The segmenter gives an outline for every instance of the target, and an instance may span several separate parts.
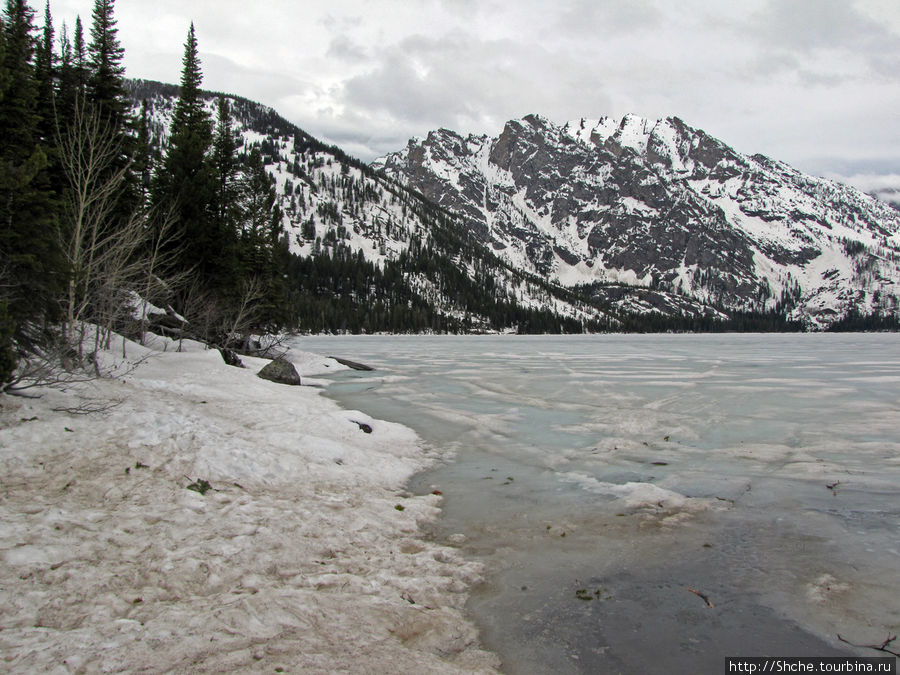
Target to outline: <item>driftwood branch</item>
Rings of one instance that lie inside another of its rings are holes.
[[[840,641],[855,647],[864,648],[870,648],[879,651],[885,652],[894,656],[900,657],[900,652],[889,649],[888,646],[892,644],[897,638],[897,635],[890,636],[880,644],[859,644],[848,641],[839,634],[837,634],[837,637]]]
[[[706,594],[697,590],[688,587],[687,590],[701,598],[706,604],[709,608],[713,608],[714,605]]]

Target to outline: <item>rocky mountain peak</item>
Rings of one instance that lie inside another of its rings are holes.
[[[663,288],[697,300],[742,310],[783,311],[820,327],[852,312],[897,312],[900,289],[900,219],[896,210],[848,186],[803,174],[783,163],[760,155],[746,156],[676,116],[652,121],[630,113],[620,118],[576,119],[559,126],[536,113],[507,122],[499,136],[466,139],[445,130],[380,161],[386,172],[463,216],[468,228],[512,264],[566,285],[623,282]],[[412,152],[421,145],[428,153]]]

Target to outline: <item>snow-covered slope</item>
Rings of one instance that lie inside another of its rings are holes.
[[[502,264],[488,248],[471,236],[462,221],[401,184],[331,146],[327,146],[280,117],[274,110],[239,97],[224,95],[229,101],[241,153],[257,146],[280,195],[284,228],[293,253],[305,257],[324,254],[364,260],[383,269],[387,261],[409,260],[402,274],[402,281],[415,295],[467,330],[490,330],[490,313],[524,310],[559,315],[574,324],[607,319],[603,312],[560,293],[554,294],[546,285]],[[142,101],[147,101],[150,132],[159,154],[163,152],[179,91],[172,85],[137,80],[129,82],[136,115]],[[207,108],[214,120],[218,94],[205,94]],[[473,311],[472,304],[483,306]]]
[[[806,175],[761,155],[746,156],[675,117],[652,122],[630,114],[621,119],[578,120],[559,126],[537,115],[508,122],[499,137],[463,136],[442,128],[423,139],[412,139],[406,147],[375,162],[375,167],[415,188],[435,202],[464,216],[471,231],[513,265],[569,286],[598,282],[620,282],[674,292],[694,300],[736,310],[778,311],[821,328],[850,313],[897,316],[900,293],[900,212],[852,187]]]
[[[225,95],[230,104],[234,130],[238,138],[238,152],[248,152],[253,147],[258,147],[282,199],[285,229],[290,235],[292,252],[307,255],[337,241],[345,243],[354,251],[363,250],[368,261],[381,262],[407,249],[411,236],[424,234],[422,213],[416,213],[409,193],[393,182],[374,175],[361,163],[345,155],[336,148],[326,146],[280,118],[274,110],[244,99]],[[135,113],[139,112],[138,101],[142,98],[148,102],[151,133],[157,145],[165,146],[178,94],[174,86],[138,81],[134,85]],[[217,95],[206,94],[206,107],[212,119],[216,119]]]

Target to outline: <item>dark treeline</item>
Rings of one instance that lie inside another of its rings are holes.
[[[868,314],[862,314],[857,311],[851,311],[846,317],[830,325],[828,329],[829,332],[865,332],[888,331],[895,332],[900,331],[900,317],[894,316],[885,316],[876,312]]]
[[[657,313],[623,316],[621,326],[622,332],[656,333],[661,332],[802,332],[805,328],[802,322],[790,320],[780,314],[773,312],[751,311],[743,312],[728,310],[724,318],[716,315],[698,316],[674,316]]]

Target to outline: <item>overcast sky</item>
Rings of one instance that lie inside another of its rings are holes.
[[[440,126],[463,132],[498,134],[506,120],[537,112],[556,122],[633,113],[653,119],[676,115],[746,153],[761,152],[818,175],[900,174],[900,0],[467,0],[117,0],[116,15],[128,76],[178,82],[187,28],[195,21],[206,88],[236,94],[266,103],[310,133],[368,161]],[[73,25],[76,13],[89,28],[93,0],[50,0],[55,26]]]

